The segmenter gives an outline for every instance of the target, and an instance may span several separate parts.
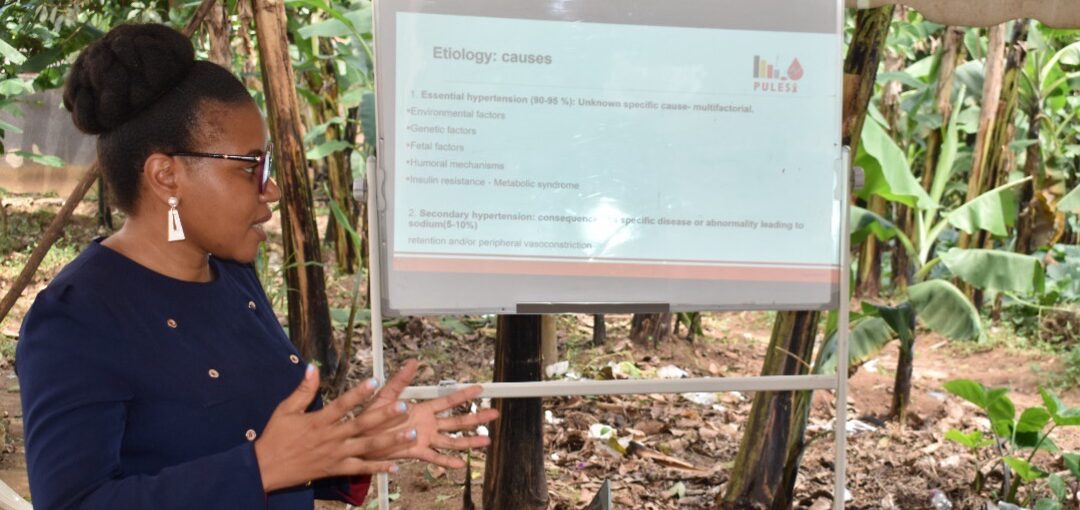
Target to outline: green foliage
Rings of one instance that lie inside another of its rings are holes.
[[[1008,236],[1007,228],[1014,225],[1018,212],[1015,188],[1030,179],[1023,179],[1005,185],[978,196],[947,214],[946,219],[955,227],[969,234],[973,234],[979,230],[986,230],[996,236]]]
[[[865,184],[858,194],[865,199],[871,194],[875,194],[894,202],[899,202],[912,207],[929,208],[932,204],[929,197],[912,173],[905,155],[881,125],[868,118],[864,125],[856,164],[865,170]]]
[[[930,329],[954,340],[971,340],[979,338],[983,332],[978,313],[960,290],[947,280],[930,280],[908,287],[909,300],[921,319],[925,322]]]
[[[949,392],[973,404],[986,414],[991,423],[992,438],[985,438],[983,432],[978,430],[966,433],[953,429],[945,433],[945,438],[971,449],[975,455],[976,475],[972,486],[981,491],[985,476],[980,465],[979,452],[987,451],[991,457],[996,458],[1005,474],[1001,494],[1006,502],[1026,505],[1035,500],[1037,493],[1032,482],[1048,478],[1047,487],[1054,499],[1044,498],[1037,501],[1037,508],[1060,508],[1071,496],[1064,490],[1065,482],[1060,477],[1033,464],[1034,455],[1040,451],[1054,453],[1059,451],[1051,436],[1056,428],[1080,426],[1080,409],[1068,408],[1055,393],[1044,388],[1039,388],[1045,405],[1025,408],[1018,416],[1006,388],[988,388],[973,380],[959,379],[946,382],[943,387]],[[1064,453],[1061,457],[1064,464],[1069,468],[1076,480],[1080,483],[1080,454]],[[1029,493],[1024,503],[1018,500],[1019,487],[1029,484]]]
[[[19,105],[27,95],[61,86],[68,69],[79,51],[103,35],[111,27],[124,22],[168,22],[180,11],[190,12],[194,6],[181,5],[171,13],[168,0],[129,1],[113,0],[86,2],[75,0],[16,0],[0,6],[0,74],[0,108],[17,116],[21,115]],[[34,161],[51,166],[63,165],[58,157],[33,155]],[[0,139],[15,126],[8,124],[0,124]],[[0,153],[6,152],[0,142]]]
[[[855,366],[870,359],[883,349],[894,337],[892,332],[885,320],[879,317],[867,316],[861,316],[851,319],[851,330],[848,338],[849,346],[849,366]],[[814,373],[821,374],[835,373],[837,365],[835,353],[838,332],[834,331],[826,337],[819,350],[813,369]]]

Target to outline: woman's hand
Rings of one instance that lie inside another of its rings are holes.
[[[435,449],[464,450],[486,446],[491,442],[487,436],[473,436],[451,437],[444,433],[467,430],[498,418],[498,412],[493,409],[485,409],[473,414],[445,417],[438,417],[439,414],[478,397],[482,391],[481,386],[471,386],[444,397],[415,404],[411,407],[404,422],[389,427],[381,426],[370,429],[366,434],[400,433],[412,430],[416,430],[416,440],[405,447],[385,448],[367,454],[367,458],[387,460],[402,459],[417,459],[449,468],[462,468],[466,465],[462,459],[441,454]],[[389,380],[386,386],[368,406],[373,410],[392,408],[401,392],[411,383],[416,373],[418,364],[415,360],[409,360],[394,377]]]
[[[373,379],[356,386],[320,410],[310,413],[304,412],[316,395],[319,387],[318,369],[309,364],[305,377],[296,390],[279,404],[270,418],[261,437],[254,444],[264,491],[268,492],[331,476],[396,472],[396,467],[385,453],[380,461],[371,453],[401,450],[415,446],[417,433],[404,424],[408,411],[407,403],[395,401],[399,393],[384,390],[381,394],[390,404],[368,405],[354,418],[343,420],[347,413],[370,398],[379,384]]]

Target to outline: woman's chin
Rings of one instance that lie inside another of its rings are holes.
[[[244,264],[253,262],[258,256],[260,246],[265,242],[265,235],[260,235],[261,233],[254,233],[253,229],[248,231],[247,235],[240,237],[241,241],[234,248],[230,254],[230,259]]]

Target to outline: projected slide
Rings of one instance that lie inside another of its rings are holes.
[[[385,310],[395,314],[583,311],[601,303],[604,311],[756,309],[824,309],[838,304],[841,216],[844,211],[840,141],[842,13],[841,0],[619,0],[386,0],[374,3],[378,132],[377,210]]]
[[[394,256],[399,270],[493,271],[670,277],[829,280],[837,261],[834,201],[837,152],[832,110],[835,78],[831,35],[490,18],[398,12]]]

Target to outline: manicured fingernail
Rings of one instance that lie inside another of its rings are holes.
[[[395,464],[396,465],[391,465],[388,469],[389,472],[392,473],[396,473],[399,471],[399,467]]]
[[[401,413],[405,413],[407,410],[407,404],[404,402],[398,402],[396,407],[397,411]]]
[[[406,432],[406,436],[408,440],[415,440],[417,436],[417,432],[415,428],[411,428]]]
[[[316,371],[316,367],[313,363],[309,363],[306,368],[306,370],[305,377],[309,377]]]
[[[375,378],[371,378],[366,381],[367,386],[371,389],[375,389],[379,387],[380,385],[379,381]]]

